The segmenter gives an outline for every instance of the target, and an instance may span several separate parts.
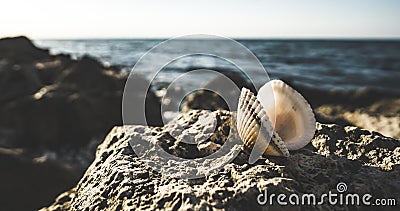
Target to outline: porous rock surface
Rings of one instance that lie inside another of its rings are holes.
[[[256,200],[261,192],[266,190],[270,193],[290,195],[294,193],[299,194],[313,193],[317,196],[330,191],[337,193],[336,186],[340,181],[346,183],[348,188],[346,193],[370,194],[375,198],[397,198],[400,192],[399,172],[400,156],[400,144],[398,140],[385,137],[377,133],[354,127],[344,127],[317,123],[317,131],[311,143],[301,150],[295,151],[287,158],[266,156],[251,165],[247,163],[249,150],[242,149],[234,160],[221,169],[202,178],[188,180],[167,177],[154,170],[136,155],[129,143],[137,137],[157,143],[168,152],[177,156],[194,158],[208,155],[219,148],[227,141],[226,136],[232,120],[228,111],[205,111],[195,110],[181,115],[170,124],[160,127],[131,126],[115,127],[99,147],[94,161],[78,184],[73,188],[57,197],[54,203],[43,210],[137,210],[165,208],[172,210],[189,210],[228,209],[232,210],[277,209],[300,209],[300,207],[279,207],[276,202],[272,205],[259,205]],[[184,135],[170,135],[177,131],[181,133],[196,132],[198,139],[203,135],[212,134],[211,138],[191,145],[182,142]],[[362,209],[366,207],[359,206],[331,205],[325,203],[321,205],[307,205],[301,208],[331,210],[336,209]],[[210,129],[198,127],[198,123],[211,115],[216,116],[216,130],[210,134]],[[179,121],[181,126],[176,126]]]

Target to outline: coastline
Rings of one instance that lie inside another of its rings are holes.
[[[49,51],[35,47],[27,37],[0,39],[0,89],[3,94],[0,98],[0,129],[1,139],[0,152],[4,169],[12,165],[16,170],[2,176],[0,182],[13,184],[9,186],[3,185],[5,191],[1,196],[4,206],[10,209],[33,209],[49,205],[58,194],[71,188],[77,182],[93,159],[96,147],[114,126],[122,125],[121,114],[122,92],[127,75],[120,72],[119,67],[106,67],[97,60],[87,56],[74,60],[68,55],[50,55]],[[342,126],[355,126],[378,132],[370,132],[383,140],[389,139],[380,134],[393,137],[389,142],[396,142],[399,137],[400,113],[399,96],[390,94],[386,95],[372,90],[362,90],[358,92],[328,92],[292,85],[309,100],[317,116],[317,121],[326,124],[334,123]],[[225,104],[216,97],[203,92],[196,92],[185,104],[186,112],[197,109],[208,109],[219,111],[225,109]],[[147,93],[150,124],[154,126],[162,126],[160,114],[160,100],[153,91]],[[37,174],[42,176],[28,180],[13,177],[14,174]],[[297,154],[293,162],[309,155],[310,151]],[[246,82],[234,73],[231,77],[238,78],[238,86],[245,86]],[[27,188],[33,191],[16,198],[15,193],[21,193]],[[42,188],[49,192],[42,194],[35,194],[38,188]],[[19,204],[20,198],[26,198],[26,206]],[[336,133],[332,130],[332,140],[337,141]],[[399,146],[388,147],[387,151],[393,151]],[[343,157],[343,165],[351,165]],[[392,165],[399,165],[398,160],[393,160]],[[142,83],[143,78],[138,78],[136,83]],[[272,162],[280,163],[279,159],[272,159]],[[315,146],[321,138],[315,138]],[[59,172],[67,178],[57,176]],[[396,169],[391,175],[399,174]],[[312,153],[312,157],[321,158]],[[390,159],[396,155],[389,154]],[[382,176],[387,174],[375,173]],[[364,130],[356,129],[360,133]],[[325,131],[321,136],[329,133]],[[364,159],[358,162],[365,163]],[[341,137],[345,139],[350,135]],[[214,102],[211,106],[208,102]],[[201,100],[205,98],[209,101]]]

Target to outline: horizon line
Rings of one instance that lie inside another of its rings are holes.
[[[393,41],[400,40],[400,36],[393,35],[383,36],[235,36],[215,35],[223,38],[227,38],[237,40],[386,40]],[[185,34],[176,36],[150,36],[146,37],[142,36],[120,36],[88,37],[83,36],[81,37],[73,37],[75,36],[67,37],[40,37],[31,36],[24,34],[15,34],[13,35],[0,35],[0,39],[12,37],[24,36],[31,40],[128,40],[132,39],[143,40],[166,40],[174,38],[181,36],[192,35],[190,34]],[[186,38],[183,39],[209,39],[206,37],[200,37]],[[207,34],[197,34],[200,35],[209,35]]]
[[[359,36],[327,37],[315,37],[311,36],[307,37],[306,36],[302,37],[303,36],[296,37],[292,36],[288,37],[231,37],[225,36],[228,38],[235,40],[375,40],[400,41],[400,36],[393,37],[371,36]],[[38,38],[25,36],[32,40],[130,40],[134,39],[139,40],[166,40],[176,38],[176,36],[168,37],[133,37],[135,36],[129,37],[69,37],[52,37]],[[200,38],[185,38],[189,40],[192,39],[194,40],[199,39],[199,40],[208,38],[204,38],[198,37]],[[15,36],[5,36],[0,38],[11,37],[17,37]]]

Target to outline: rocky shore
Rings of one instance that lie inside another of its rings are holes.
[[[299,208],[274,205],[261,205],[257,203],[257,196],[266,189],[271,193],[296,194],[300,195],[313,193],[317,196],[330,191],[336,192],[336,185],[340,182],[347,183],[348,193],[371,194],[375,198],[395,198],[399,201],[400,187],[398,180],[400,173],[400,142],[377,133],[354,127],[342,127],[337,125],[317,123],[317,131],[311,143],[303,149],[292,153],[289,158],[265,157],[254,164],[248,164],[248,155],[244,149],[231,163],[216,172],[199,179],[173,179],[163,176],[137,157],[128,142],[135,136],[139,136],[144,140],[157,139],[157,143],[167,151],[174,150],[177,156],[186,157],[189,151],[192,157],[201,157],[210,152],[210,148],[203,148],[205,143],[187,146],[179,138],[175,139],[168,135],[178,131],[169,125],[161,127],[127,126],[114,128],[98,148],[95,159],[77,185],[70,190],[60,195],[51,206],[41,210],[136,210],[167,208],[173,210],[203,210],[218,209],[241,210]],[[195,126],[197,121],[214,116],[220,120],[213,137],[207,141],[215,146],[212,150],[217,150],[226,140],[224,125],[230,125],[230,111],[220,111],[210,112],[198,110],[176,117],[182,121],[184,129],[199,131],[198,135],[205,135]],[[362,206],[330,205],[326,203],[321,205],[305,205],[304,209],[340,210],[366,209]]]
[[[121,115],[121,108],[122,94],[127,75],[120,73],[118,69],[111,67],[105,67],[98,61],[87,56],[76,60],[71,59],[69,55],[50,55],[48,51],[35,47],[27,37],[0,38],[0,115],[0,167],[7,172],[0,175],[0,202],[5,210],[31,210],[50,203],[55,196],[75,183],[93,159],[94,150],[96,146],[113,126],[122,124]],[[151,90],[147,95],[147,105],[150,111],[147,115],[150,125],[162,125],[159,111],[160,105],[159,100]],[[138,77],[132,81],[136,84],[143,83],[143,79]],[[22,197],[25,203],[20,203]]]
[[[380,92],[376,90],[362,89],[355,91],[326,91],[298,86],[292,83],[290,79],[282,79],[297,90],[308,100],[315,112],[317,120],[322,123],[334,123],[343,126],[355,126],[379,132],[387,136],[400,139],[400,93],[390,93]],[[195,109],[200,109],[217,110],[222,109],[229,110],[228,106],[221,97],[216,94],[206,90],[199,90],[188,95],[182,106],[182,110],[186,112]],[[247,87],[256,93],[253,86],[241,78],[240,74],[233,74],[231,73],[226,75],[239,87]],[[220,82],[218,77],[206,84],[203,88],[207,89]],[[238,99],[238,96],[230,95],[229,99]],[[229,92],[229,90],[219,90],[224,93]]]
[[[400,97],[394,93],[381,94],[373,90],[361,90],[357,92],[329,92],[293,86],[309,100],[317,117],[317,131],[311,143],[305,148],[294,153],[288,158],[266,157],[251,165],[247,163],[247,152],[243,149],[235,159],[221,170],[201,179],[187,180],[165,178],[137,157],[128,143],[132,136],[140,137],[143,141],[156,140],[168,152],[177,156],[194,158],[208,155],[220,147],[226,140],[226,127],[231,122],[231,113],[226,110],[226,103],[215,94],[202,90],[190,94],[181,105],[182,113],[178,118],[185,119],[187,129],[193,128],[200,116],[206,117],[212,113],[219,118],[218,129],[212,138],[199,145],[188,145],[166,135],[179,129],[173,123],[163,126],[160,111],[160,100],[152,88],[147,94],[146,112],[150,127],[138,125],[122,126],[121,107],[123,89],[128,76],[115,67],[105,66],[95,59],[88,56],[72,60],[69,55],[51,55],[48,50],[37,48],[27,37],[0,38],[0,139],[0,166],[4,171],[0,176],[0,202],[4,210],[29,210],[41,208],[45,210],[76,210],[153,209],[168,207],[172,209],[192,209],[225,208],[232,209],[269,208],[257,205],[256,198],[260,191],[267,189],[279,193],[312,193],[319,194],[335,190],[337,182],[345,182],[351,192],[370,193],[375,197],[388,198],[398,197],[400,190],[398,165],[400,161]],[[226,71],[226,75],[240,87],[253,88],[241,75]],[[139,86],[146,80],[137,76],[133,82]],[[305,208],[331,209],[327,204]],[[143,131],[132,134],[125,133],[124,126],[133,131]],[[203,88],[218,83],[219,79],[215,78]],[[332,209],[353,209],[353,207],[340,206]],[[211,135],[198,131],[199,136]],[[138,90],[138,94],[145,90]]]

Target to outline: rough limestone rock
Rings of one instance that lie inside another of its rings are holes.
[[[136,210],[166,208],[173,210],[193,210],[224,209],[237,210],[272,209],[300,209],[300,207],[279,207],[277,203],[261,205],[256,200],[260,193],[266,190],[270,193],[291,195],[314,193],[317,197],[329,192],[338,193],[336,187],[339,182],[347,183],[347,193],[370,194],[375,198],[395,198],[399,203],[400,187],[400,167],[400,144],[398,140],[385,137],[379,134],[354,127],[344,127],[317,123],[317,131],[311,143],[304,148],[294,152],[287,158],[267,156],[251,165],[247,163],[249,150],[241,150],[235,159],[221,169],[202,178],[187,180],[167,177],[154,170],[136,155],[128,142],[138,137],[149,142],[156,142],[164,149],[176,156],[196,158],[211,154],[227,141],[226,136],[232,121],[230,113],[226,111],[211,112],[195,110],[181,115],[170,124],[163,127],[155,127],[135,126],[115,127],[99,147],[94,161],[78,184],[73,188],[57,197],[54,203],[43,210]],[[306,205],[302,209],[344,210],[366,208],[361,206],[331,205],[325,203],[321,205]],[[209,125],[203,128],[199,127],[199,123],[213,115],[217,119],[215,132],[210,132]],[[183,138],[192,131],[197,134],[194,139],[196,144],[183,143]],[[196,140],[211,134],[210,138],[202,142],[196,142]],[[181,126],[176,126],[179,121]]]

